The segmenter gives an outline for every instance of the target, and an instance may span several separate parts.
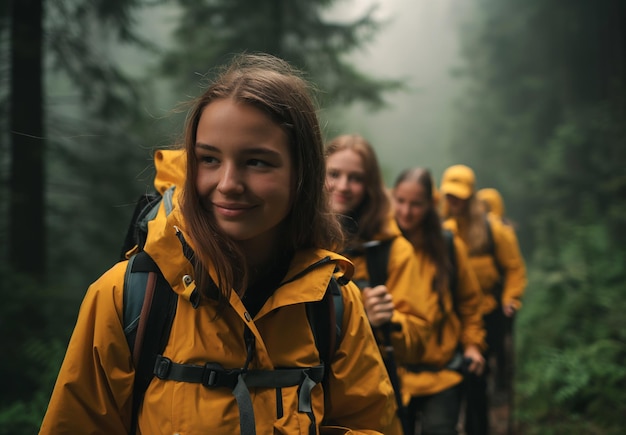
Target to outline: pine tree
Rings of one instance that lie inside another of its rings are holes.
[[[373,19],[373,8],[351,22],[335,22],[325,18],[324,12],[335,2],[331,0],[273,0],[265,1],[243,0],[178,0],[181,7],[181,18],[174,35],[177,43],[164,59],[163,66],[164,72],[180,83],[179,88],[194,95],[198,93],[188,85],[197,83],[200,75],[210,72],[211,68],[224,63],[232,54],[243,51],[254,52],[265,52],[282,58],[308,73],[310,78],[322,91],[320,98],[323,105],[339,105],[359,100],[377,108],[384,105],[383,93],[400,88],[400,82],[390,79],[377,79],[357,69],[346,59],[346,55],[367,43],[380,28],[380,24]]]

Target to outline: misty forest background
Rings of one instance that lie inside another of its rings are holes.
[[[505,199],[508,215],[515,221],[529,273],[529,286],[516,325],[516,377],[515,418],[520,434],[618,434],[626,427],[626,284],[626,88],[626,2],[622,0],[508,0],[446,1],[455,46],[454,59],[436,81],[415,80],[406,70],[383,74],[371,64],[394,66],[388,59],[391,52],[422,71],[434,65],[428,51],[440,49],[418,30],[430,20],[420,14],[426,2],[396,8],[397,20],[412,20],[413,34],[407,31],[385,51],[367,51],[394,28],[393,15],[381,17],[374,1],[356,11],[356,0],[192,0],[17,0],[0,3],[0,345],[0,434],[36,434],[87,285],[117,261],[135,198],[152,187],[151,150],[176,143],[184,116],[176,104],[200,93],[202,75],[241,50],[270,52],[304,69],[318,88],[325,137],[353,130],[373,139],[389,185],[404,166],[422,165],[432,169],[437,182],[444,167],[462,162],[476,169],[479,187],[498,187]],[[437,97],[451,100],[446,113],[437,110]],[[407,95],[416,103],[398,110]],[[421,49],[411,49],[419,39]]]

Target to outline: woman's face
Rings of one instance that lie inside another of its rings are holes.
[[[326,162],[326,186],[329,193],[331,209],[334,213],[343,214],[348,214],[359,206],[365,197],[365,172],[361,156],[353,150],[345,149],[336,152],[327,157]]]
[[[422,185],[414,181],[405,181],[398,184],[394,189],[392,195],[394,206],[395,217],[399,227],[406,232],[413,232],[420,226],[431,205],[429,201],[427,193]]]
[[[278,226],[290,211],[292,199],[292,165],[287,135],[281,128],[262,112],[254,107],[228,99],[213,101],[204,108],[198,123],[195,148],[198,165],[196,186],[203,205],[213,215],[218,226],[234,240],[244,242],[255,242],[254,246],[266,246],[276,240]]]
[[[445,198],[448,206],[448,210],[450,215],[456,217],[462,215],[468,201],[460,198],[450,194],[446,194]]]

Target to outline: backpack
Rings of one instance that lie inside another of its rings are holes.
[[[366,242],[363,246],[366,258],[368,273],[370,276],[370,283],[365,283],[361,282],[360,285],[369,285],[373,286],[386,283],[387,277],[387,268],[389,260],[392,239],[384,241],[374,241]],[[457,295],[458,285],[458,276],[456,254],[454,243],[454,235],[452,231],[443,228],[443,235],[447,250],[451,267],[449,273],[449,287],[452,299],[454,312],[459,316],[458,309]],[[464,360],[462,351],[459,347],[455,353],[451,361],[446,364],[446,368],[459,371],[463,369]],[[412,364],[405,367],[414,372],[427,370],[432,371],[438,371],[440,368],[422,364]],[[441,312],[446,313],[443,300],[439,297],[438,301]],[[438,337],[439,343],[441,343],[443,331],[441,327],[438,332]]]
[[[368,270],[369,280],[353,280],[361,290],[366,287],[372,287],[385,284],[388,276],[387,271],[391,245],[394,239],[382,240],[374,240],[363,243],[360,250],[346,250],[345,253],[354,256],[365,255],[367,272]],[[382,352],[383,360],[392,386],[397,407],[397,414],[404,433],[409,433],[408,418],[401,394],[401,384],[391,339],[391,333],[399,326],[391,322],[388,322],[376,328],[382,334]],[[375,334],[377,341],[379,340],[378,334]]]
[[[123,295],[124,301],[123,319],[124,331],[131,353],[135,369],[131,423],[131,435],[136,432],[138,413],[146,390],[154,376],[161,377],[165,371],[170,372],[172,362],[161,355],[168,341],[177,306],[178,296],[171,288],[154,261],[143,249],[147,236],[147,223],[156,217],[161,201],[165,204],[166,215],[171,212],[174,186],[161,195],[157,192],[141,196],[137,202],[121,251],[122,259],[132,249],[136,250],[130,258],[125,274]],[[300,385],[301,389],[310,391],[317,383],[325,381],[328,373],[324,368],[330,365],[342,336],[343,302],[340,285],[337,279],[332,278],[321,301],[306,303],[307,318],[311,327],[322,365],[318,367],[269,371],[251,370],[246,373],[244,387],[238,382],[243,373],[233,370],[225,370],[217,364],[207,363],[204,367],[196,366],[203,371],[201,381],[206,387],[223,386],[231,387],[240,408],[241,433],[255,433],[253,412],[247,386],[270,386],[275,387]],[[300,404],[301,411],[308,413],[313,428],[315,423],[310,402]]]
[[[368,285],[373,286],[385,284],[387,280],[387,268],[389,260],[391,244],[393,239],[381,241],[371,241],[367,242],[362,245],[366,259],[368,273],[370,277],[369,282],[362,280],[355,281],[359,288],[363,288]],[[452,295],[453,305],[456,312],[457,273],[457,269],[456,254],[454,244],[454,235],[450,230],[444,229],[443,234],[446,244],[451,266],[449,277],[450,290]],[[346,251],[351,255],[359,255],[354,251]],[[440,305],[440,309],[444,311],[443,305]]]
[[[501,301],[502,295],[504,289],[505,271],[504,267],[500,264],[496,255],[495,248],[495,244],[493,236],[493,231],[489,220],[485,215],[485,222],[487,233],[487,254],[492,257],[495,265],[498,272],[499,278],[492,289],[492,293],[499,307],[501,305]]]

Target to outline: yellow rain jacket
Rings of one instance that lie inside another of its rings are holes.
[[[176,204],[177,196],[175,192],[173,212],[166,217],[162,206],[156,219],[150,223],[145,250],[155,261],[178,296],[178,304],[169,339],[163,354],[175,363],[201,365],[209,362],[221,364],[225,368],[242,368],[246,357],[244,327],[250,328],[255,340],[255,352],[249,369],[271,370],[287,367],[308,367],[320,364],[318,352],[306,313],[305,302],[321,300],[332,276],[350,278],[353,266],[342,256],[322,249],[297,252],[283,281],[252,320],[239,297],[234,291],[227,306],[218,313],[216,301],[203,298],[196,309],[189,300],[195,281],[182,280],[185,275],[194,276],[193,267],[184,255],[176,228],[185,236],[185,223]],[[90,286],[82,304],[76,325],[41,428],[40,434],[123,434],[129,432],[134,374],[132,359],[122,325],[124,276],[127,265],[125,261],[115,265]],[[363,308],[358,288],[351,282],[341,288],[344,304],[342,336],[325,384],[316,384],[311,393],[311,405],[320,434],[371,434],[384,433],[393,420],[396,408],[391,385]],[[154,378],[147,389],[138,420],[138,434],[240,434],[238,405],[230,388],[208,388],[200,384]],[[255,418],[257,434],[308,434],[311,419],[306,413],[298,412],[299,387],[249,388]],[[179,152],[157,154],[157,170],[171,166],[173,161],[185,162]],[[168,185],[167,176],[158,173],[157,190]]]
[[[394,303],[394,309],[391,322],[401,327],[391,333],[391,344],[396,364],[418,363],[430,337],[437,301],[436,295],[429,291],[421,291],[417,284],[420,279],[416,260],[411,243],[403,237],[394,219],[390,217],[385,231],[373,238],[377,241],[391,240],[387,270],[387,276],[386,285]],[[349,256],[354,265],[355,272],[353,277],[354,281],[369,281],[370,277],[367,268],[367,260],[365,255]],[[385,435],[402,435],[402,429],[400,421],[396,414],[392,424],[384,431]],[[384,339],[378,330],[380,349],[384,354]]]
[[[522,305],[521,301],[527,282],[525,264],[516,239],[511,228],[506,225],[494,214],[488,213],[487,218],[490,225],[494,246],[495,258],[488,252],[470,256],[470,263],[475,273],[483,292],[482,310],[483,315],[490,313],[499,305],[491,292],[501,278],[497,265],[501,267],[504,273],[504,280],[501,301],[502,305],[512,304],[517,311]],[[459,235],[467,245],[467,235],[460,231],[458,222],[453,218],[449,218],[444,222],[444,226]]]
[[[489,212],[494,214],[500,218],[504,218],[505,214],[505,210],[504,203],[503,199],[499,191],[493,188],[484,188],[477,191],[476,195],[477,199],[484,202],[488,204]]]
[[[452,387],[462,381],[462,375],[457,371],[444,368],[452,359],[460,343],[463,349],[470,345],[476,345],[480,351],[486,348],[481,308],[482,294],[480,286],[470,265],[466,247],[460,239],[454,236],[454,245],[456,260],[456,309],[450,291],[444,293],[443,306],[438,305],[433,327],[434,332],[430,337],[425,351],[418,365],[401,368],[403,398],[407,404],[410,397],[432,395]],[[418,293],[428,292],[437,293],[431,286],[436,273],[436,265],[422,250],[415,250],[420,276]]]
[[[437,308],[437,297],[430,291],[422,291],[418,284],[421,278],[411,243],[403,237],[394,219],[390,221],[384,235],[380,234],[372,239],[377,241],[392,240],[387,267],[387,278],[386,285],[391,295],[395,307],[392,317],[391,322],[401,326],[401,330],[393,332],[391,336],[395,356],[397,361],[403,363],[414,363],[420,360],[432,331],[431,327],[434,319],[434,314]],[[348,256],[355,269],[353,280],[358,281],[369,281],[366,255]]]

